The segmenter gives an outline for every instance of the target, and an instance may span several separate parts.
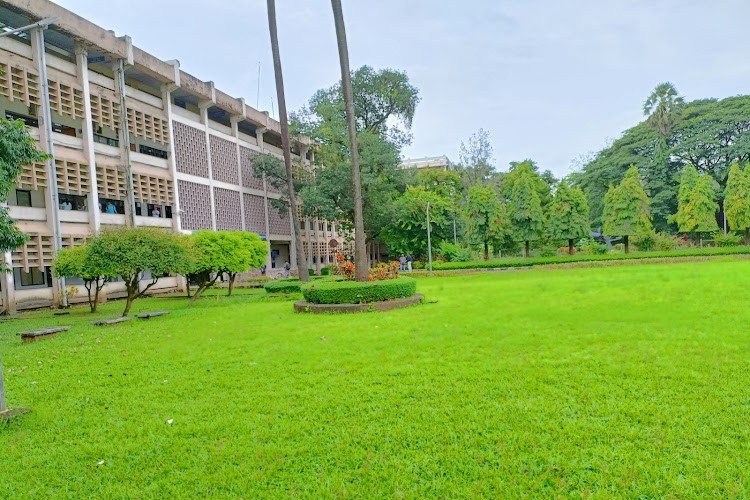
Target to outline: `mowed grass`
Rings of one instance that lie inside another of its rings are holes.
[[[727,259],[708,262],[478,274],[420,279],[417,287],[432,303],[398,311],[352,315],[296,315],[289,300],[249,290],[234,298],[209,297],[189,309],[181,299],[148,299],[136,302],[136,310],[173,309],[170,316],[106,327],[89,326],[90,316],[81,309],[64,318],[46,313],[0,323],[9,404],[33,407],[32,413],[0,426],[0,497],[188,498],[193,497],[300,498],[552,497],[633,498],[744,497],[750,495],[750,291],[750,262]],[[73,324],[72,330],[55,338],[23,346],[12,331],[53,324]],[[114,301],[99,316],[116,316],[123,304]]]

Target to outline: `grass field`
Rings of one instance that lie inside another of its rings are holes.
[[[106,327],[89,326],[90,317],[82,308],[66,318],[37,313],[30,319],[0,322],[9,404],[33,407],[34,412],[0,426],[0,497],[173,498],[206,497],[278,498],[379,497],[553,497],[634,498],[745,497],[750,495],[750,293],[750,261],[728,258],[707,262],[558,270],[535,270],[420,279],[417,288],[433,302],[405,310],[349,316],[294,315],[289,299],[269,297],[260,289],[230,299],[210,296],[191,309],[179,298],[137,300],[135,310],[173,309],[170,316]],[[11,332],[55,323],[74,325],[70,331],[56,338],[25,345]],[[116,316],[123,304],[111,303],[97,316]]]

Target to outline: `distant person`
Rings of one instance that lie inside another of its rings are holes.
[[[284,277],[287,278],[290,276],[291,266],[289,262],[286,262],[284,266]]]
[[[408,272],[412,272],[412,263],[413,259],[411,255],[409,254],[406,255],[406,260],[407,264]]]
[[[266,265],[262,265],[260,268],[261,275],[265,276],[267,268]]]
[[[405,255],[402,254],[399,258],[400,267],[400,271],[402,271],[402,272],[406,270],[406,259]]]
[[[116,208],[112,202],[107,202],[105,209],[106,209],[106,213],[111,214],[116,214]]]
[[[162,216],[158,207],[154,207],[154,208],[151,213],[152,217],[159,218]]]

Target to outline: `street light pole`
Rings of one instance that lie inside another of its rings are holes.
[[[428,251],[428,258],[429,272],[432,273],[432,263],[431,240],[430,226],[429,205],[429,201],[427,202],[426,215],[427,229]]]

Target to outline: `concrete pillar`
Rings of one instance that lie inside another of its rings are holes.
[[[38,118],[41,150],[49,155],[47,161],[46,218],[48,227],[51,229],[54,251],[62,249],[62,239],[59,215],[59,202],[56,165],[54,155],[54,143],[52,133],[52,120],[49,97],[49,91],[46,62],[46,51],[44,39],[44,28],[31,29],[31,37],[32,57],[39,75],[41,90],[41,99]],[[52,288],[52,301],[54,306],[59,306],[62,295],[60,291],[65,289],[65,278],[53,279]],[[67,299],[63,297],[63,303],[67,306]]]
[[[243,188],[243,177],[241,165],[241,151],[239,141],[239,136],[238,123],[244,119],[244,117],[240,115],[232,115],[230,118],[230,122],[234,139],[236,151],[238,175],[240,190],[240,210],[241,224],[240,226],[242,230],[246,230],[245,216],[244,197],[242,192]],[[243,110],[244,108],[244,102],[243,104]]]
[[[306,240],[308,245],[307,254],[308,263],[312,263],[313,253],[312,243],[311,238],[311,228],[312,220],[309,216],[304,218],[305,226],[305,232]]]
[[[315,270],[316,268],[316,274],[320,275],[321,263],[321,257],[319,245],[320,237],[320,228],[321,220],[317,217],[315,217],[313,223],[314,221],[314,239],[315,243],[314,254],[316,257]]]
[[[204,125],[207,154],[207,159],[209,179],[211,210],[212,229],[217,231],[216,212],[214,194],[214,187],[212,171],[211,151],[210,144],[210,137],[208,119],[208,109],[215,104],[211,101],[200,101],[199,106],[201,123]]]
[[[77,42],[75,49],[78,80],[83,90],[83,110],[84,114],[82,128],[83,152],[89,167],[89,176],[90,190],[87,201],[88,205],[89,221],[90,226],[95,233],[99,232],[101,224],[98,190],[96,164],[93,134],[93,126],[90,93],[88,65],[87,59],[88,55],[87,47]]]
[[[119,133],[119,142],[120,160],[125,177],[127,190],[125,204],[125,211],[126,221],[129,226],[135,227],[135,202],[132,169],[130,154],[130,134],[128,126],[127,105],[127,100],[125,78],[126,61],[119,59],[113,62],[113,66],[115,94],[118,100],[120,108]]]
[[[175,155],[174,138],[174,129],[172,113],[171,93],[179,87],[175,84],[162,85],[162,103],[169,125],[170,140],[169,141],[168,162],[170,174],[173,182],[173,194],[174,198],[172,206],[172,220],[173,230],[178,233],[181,232],[181,216],[182,214],[179,203],[179,188],[177,178],[177,171]]]

